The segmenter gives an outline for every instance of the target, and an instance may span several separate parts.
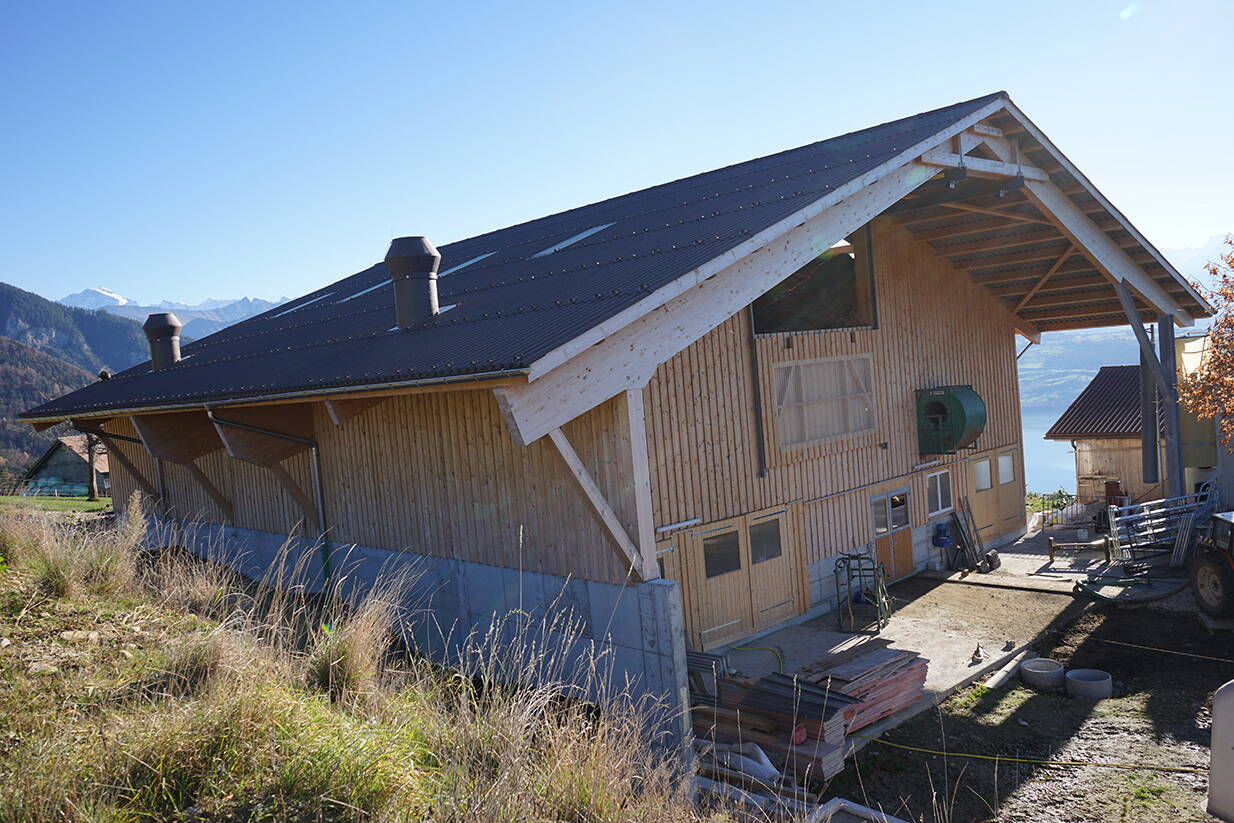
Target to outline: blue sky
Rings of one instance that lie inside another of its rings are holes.
[[[3,193],[0,202],[0,279],[53,298],[101,284],[141,301],[300,294],[372,264],[394,235],[424,233],[440,243],[1003,88],[1162,249],[1197,246],[1234,229],[1230,33],[1234,28],[1234,3],[1220,2],[946,3],[724,3],[537,4],[285,3],[12,3],[0,21]]]

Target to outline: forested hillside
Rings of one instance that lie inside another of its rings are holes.
[[[37,404],[87,384],[95,378],[92,374],[72,364],[6,337],[0,337],[0,474],[6,470],[17,473],[46,448],[57,432],[35,433],[32,427],[15,419],[18,413]]]
[[[18,413],[91,382],[103,367],[118,372],[148,358],[144,332],[137,322],[100,311],[67,307],[4,283],[0,283],[0,476],[7,472],[20,473],[27,463],[39,455],[57,432],[52,431],[36,434],[30,426],[15,419]]]
[[[138,322],[99,311],[75,308],[62,305],[4,283],[0,283],[0,335],[64,360],[93,374],[104,368],[119,371],[147,359],[146,341]]]

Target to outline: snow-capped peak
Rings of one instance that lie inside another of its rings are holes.
[[[89,309],[98,309],[107,307],[128,305],[133,301],[105,287],[92,287],[60,299],[58,302],[70,306]]]

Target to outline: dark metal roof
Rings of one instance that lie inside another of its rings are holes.
[[[1102,366],[1088,385],[1046,433],[1045,438],[1066,440],[1090,437],[1139,437],[1141,430],[1139,365],[1123,365],[1119,366]]]
[[[383,262],[188,345],[179,364],[154,372],[144,363],[24,413],[22,417],[41,418],[202,403],[517,371],[675,280],[1006,94],[997,93],[780,153],[672,182],[442,246],[440,304],[454,307],[416,327],[395,331],[393,298]]]

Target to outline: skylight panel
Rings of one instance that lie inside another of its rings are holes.
[[[389,280],[383,280],[383,281],[343,298],[338,301],[339,304],[344,303],[357,298],[381,288],[389,283]]]
[[[533,259],[549,255],[561,250],[614,225],[615,221],[590,228],[568,238],[533,255]]]
[[[439,278],[456,272],[466,267],[492,256],[496,252],[489,252],[472,258],[466,261],[439,273]]]
[[[272,318],[278,318],[290,313],[306,307],[332,296],[335,292],[329,292],[305,301],[284,310],[272,316]]]

